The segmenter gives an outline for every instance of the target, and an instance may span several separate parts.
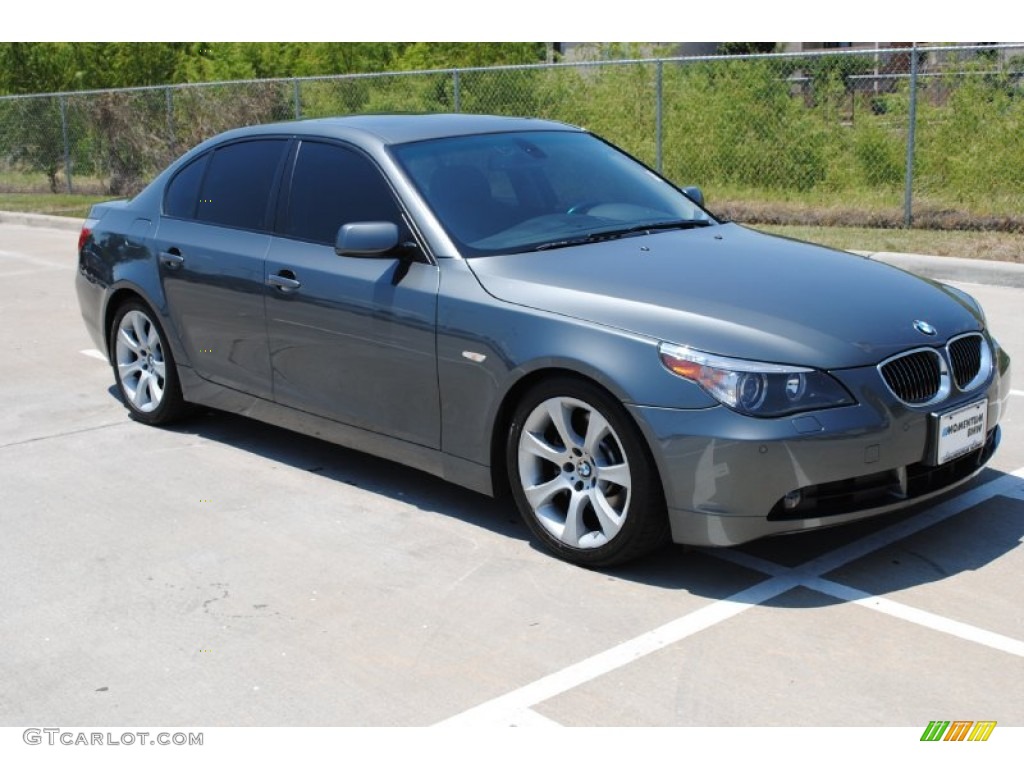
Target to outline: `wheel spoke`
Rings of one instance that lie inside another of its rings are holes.
[[[598,467],[598,476],[599,480],[609,482],[626,489],[630,489],[631,479],[630,469],[628,463],[622,463],[613,465]]]
[[[138,354],[140,347],[138,341],[132,337],[130,330],[127,326],[122,325],[119,332],[118,339],[134,353]]]
[[[524,431],[520,443],[520,450],[537,457],[557,465],[563,464],[567,457],[567,452],[552,445],[547,442],[539,435],[529,432]]]
[[[133,376],[142,370],[140,360],[136,358],[130,362],[126,363],[118,363],[118,369],[119,375],[122,381],[125,381],[128,377]]]
[[[540,484],[523,489],[525,495],[531,507],[536,511],[543,507],[558,493],[569,489],[570,487],[564,476],[560,475],[550,480]]]
[[[146,326],[146,318],[139,312],[132,313],[132,327],[139,345],[141,346],[148,337],[148,332]]]
[[[611,539],[619,530],[625,517],[625,513],[619,514],[609,503],[599,488],[593,488],[590,492],[591,502],[602,531],[607,539]]]
[[[578,445],[579,441],[569,421],[569,414],[568,410],[560,400],[551,400],[546,403],[546,409],[552,424],[555,428],[567,451],[574,446]]]
[[[134,405],[141,410],[145,407],[145,403],[144,399],[150,376],[148,373],[143,371],[140,375],[135,387],[134,391],[130,392],[130,396]]]
[[[580,546],[581,530],[584,530],[582,519],[587,500],[587,494],[574,491],[571,496],[569,505],[567,510],[565,524],[560,538],[563,542],[572,546]]]
[[[586,435],[584,441],[584,449],[592,456],[599,456],[598,448],[603,438],[609,432],[610,428],[608,423],[602,415],[595,410],[589,411],[589,418]]]
[[[166,364],[161,360],[154,360],[152,364],[152,369],[155,375],[161,382],[165,380],[166,376]]]
[[[156,376],[152,373],[150,373],[147,380],[147,389],[149,400],[149,405],[156,407],[159,403],[162,396],[162,388]]]
[[[148,327],[147,342],[148,347],[155,354],[158,352],[160,343],[159,336],[156,330],[155,324],[150,323]]]

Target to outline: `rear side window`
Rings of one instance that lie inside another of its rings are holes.
[[[207,162],[210,154],[204,154],[203,156],[189,164],[172,179],[165,192],[164,207],[165,215],[178,218],[191,219],[195,217],[199,196],[199,188]]]
[[[358,152],[336,145],[305,141],[300,146],[292,179],[290,198],[282,233],[292,237],[333,245],[340,226],[345,223],[372,221],[390,221],[401,225],[399,209],[386,182],[373,162]]]
[[[265,228],[268,205],[277,173],[287,144],[285,140],[272,139],[236,143],[217,149],[210,158],[200,192],[196,218],[201,221],[225,226],[259,230]]]

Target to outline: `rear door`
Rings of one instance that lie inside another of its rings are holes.
[[[305,140],[299,146],[279,224],[266,261],[268,330],[275,401],[338,421],[430,447],[440,446],[440,423],[435,344],[435,320],[439,274],[436,266],[423,259],[404,265],[397,257],[361,258],[337,256],[333,247],[338,228],[345,223],[365,221],[393,221],[411,237],[393,193],[374,161],[348,145]]]
[[[274,186],[282,171],[289,144],[287,139],[269,138],[230,143],[205,154],[180,171],[169,184],[154,245],[160,261],[160,273],[170,315],[197,374],[211,381],[268,399],[273,395],[266,333],[264,263],[272,238],[268,231]]]

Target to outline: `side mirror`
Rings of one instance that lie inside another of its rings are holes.
[[[392,222],[359,222],[345,224],[341,226],[338,232],[335,245],[335,252],[340,256],[369,257],[378,257],[386,255],[396,249],[400,241],[398,226]]]
[[[700,187],[694,186],[689,186],[682,189],[683,193],[699,206],[704,207],[705,205],[704,196]]]

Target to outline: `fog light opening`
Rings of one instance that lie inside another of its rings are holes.
[[[802,502],[802,492],[799,490],[795,490],[786,494],[783,498],[783,505],[786,510],[793,510]]]

